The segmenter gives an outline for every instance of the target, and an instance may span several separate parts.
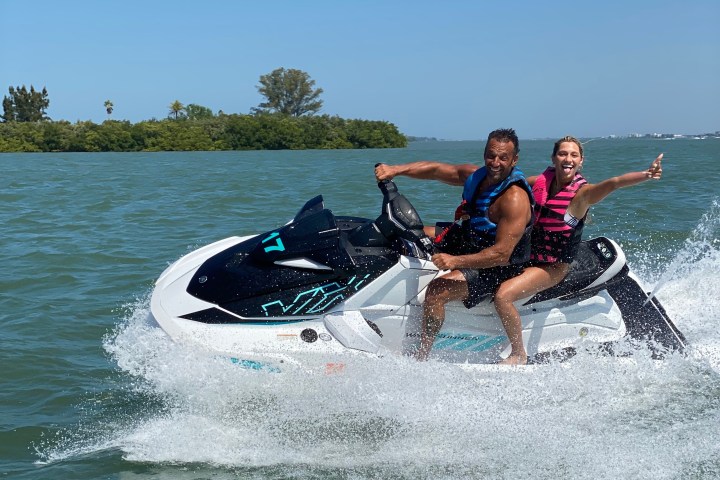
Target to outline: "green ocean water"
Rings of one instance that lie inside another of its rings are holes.
[[[4,478],[188,478],[608,478],[720,478],[720,244],[720,197],[716,166],[720,160],[720,139],[606,139],[587,142],[584,174],[592,182],[629,171],[646,169],[658,153],[665,152],[663,179],[619,191],[594,208],[586,236],[605,235],[621,243],[633,269],[650,288],[659,285],[658,297],[693,346],[691,356],[658,363],[642,356],[633,364],[581,357],[567,365],[554,365],[533,373],[508,372],[480,377],[442,365],[391,364],[386,372],[367,370],[352,378],[293,379],[239,370],[173,345],[161,331],[147,323],[148,299],[154,280],[170,262],[200,246],[228,236],[269,230],[287,222],[309,198],[322,193],[327,207],[339,215],[378,216],[381,198],[373,177],[373,165],[427,159],[476,164],[482,156],[483,142],[413,142],[408,149],[386,150],[247,152],[0,154],[0,220],[4,233],[0,246],[0,474]],[[450,219],[459,200],[460,188],[399,177],[396,183],[427,223]],[[548,163],[553,141],[521,141],[520,167],[529,175],[540,173]]]

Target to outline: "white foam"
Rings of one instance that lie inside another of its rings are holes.
[[[372,362],[348,363],[342,375],[291,375],[241,368],[227,359],[172,343],[159,328],[147,322],[147,299],[140,300],[116,331],[106,339],[105,346],[125,377],[125,395],[139,403],[150,397],[156,402],[142,414],[109,408],[102,425],[83,427],[43,452],[45,462],[109,448],[120,449],[128,460],[155,463],[199,463],[235,467],[274,467],[292,473],[317,470],[366,472],[371,477],[402,475],[441,478],[475,477],[512,478],[681,478],[697,474],[699,468],[720,474],[720,431],[716,428],[720,421],[720,336],[718,332],[720,248],[717,242],[717,210],[712,209],[698,231],[710,232],[690,239],[676,257],[684,259],[669,266],[658,298],[691,344],[689,356],[673,355],[659,362],[646,350],[627,358],[599,357],[584,351],[568,362],[527,369],[501,368],[473,371],[435,362],[419,363],[406,359],[387,358]]]

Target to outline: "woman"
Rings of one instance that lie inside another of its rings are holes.
[[[500,364],[519,365],[527,363],[527,354],[523,343],[521,318],[513,302],[533,295],[557,284],[566,276],[580,241],[585,218],[589,208],[619,188],[635,185],[649,179],[660,179],[662,172],[661,164],[663,153],[655,159],[647,171],[626,173],[591,185],[578,173],[584,161],[582,144],[575,137],[566,136],[555,143],[551,159],[553,165],[540,175],[528,178],[536,201],[535,213],[535,224],[532,232],[531,261],[521,274],[502,283],[495,294],[494,303],[511,344],[511,354]]]

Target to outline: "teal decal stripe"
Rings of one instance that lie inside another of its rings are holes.
[[[463,342],[463,345],[466,344],[474,345],[490,337],[487,336],[477,336],[469,334],[441,334],[443,333],[437,335],[434,343],[433,348],[438,349],[444,349],[449,348],[459,342]],[[456,346],[452,349],[463,349]],[[442,339],[439,342],[438,339]]]
[[[230,359],[232,363],[236,364],[243,368],[254,370],[264,370],[275,373],[279,373],[281,370],[268,364],[263,363],[256,361],[244,359],[239,359],[232,356]]]
[[[274,305],[275,305],[279,306],[283,313],[287,313],[287,312],[292,306],[292,305],[285,307],[282,302],[278,300],[264,305],[262,307],[265,312],[266,317],[268,314],[268,308]]]
[[[441,333],[435,337],[435,341],[433,344],[433,348],[442,349],[447,348],[459,342],[463,341],[467,342],[468,341],[474,345],[479,341],[483,340],[487,338],[486,336],[482,336],[476,337],[475,335],[471,335],[467,333],[462,333],[450,335]]]
[[[501,335],[490,340],[474,349],[472,350],[478,352],[487,350],[500,343],[502,343],[508,340],[508,337],[504,335]]]
[[[312,301],[318,294],[322,293],[322,295],[313,305],[308,308],[308,312],[318,311],[318,305],[322,305],[329,295],[343,290],[346,288],[335,282],[334,283],[322,286],[302,293],[297,296],[293,303],[294,306],[304,295],[311,295],[304,303],[297,307],[293,313],[296,314],[302,313],[303,309],[312,302]],[[327,291],[325,290],[331,287],[335,287],[331,290]]]
[[[486,335],[456,334],[439,334],[436,339],[433,345],[433,350],[452,350],[459,351],[470,350],[476,352],[484,351],[494,346],[507,340],[507,337],[503,335],[495,337],[491,337]]]
[[[307,313],[320,313],[326,308],[336,303],[344,298],[345,295],[339,294],[333,297],[329,297],[328,295],[324,296],[322,300],[313,307],[308,310]]]
[[[463,342],[453,347],[457,350],[464,350],[469,349],[490,338],[489,336],[483,335],[484,336],[479,336],[475,338],[468,341]]]
[[[371,274],[366,274],[358,283],[354,285],[355,290],[357,291],[360,287],[370,275]],[[349,287],[353,282],[355,279],[355,277],[353,277],[348,284]]]

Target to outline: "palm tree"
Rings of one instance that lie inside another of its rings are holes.
[[[112,114],[114,105],[111,100],[107,100],[104,102],[104,106],[106,109],[107,115],[109,116]]]
[[[179,100],[175,100],[174,102],[170,104],[169,109],[170,109],[169,116],[173,116],[175,120],[184,115],[185,107]]]

